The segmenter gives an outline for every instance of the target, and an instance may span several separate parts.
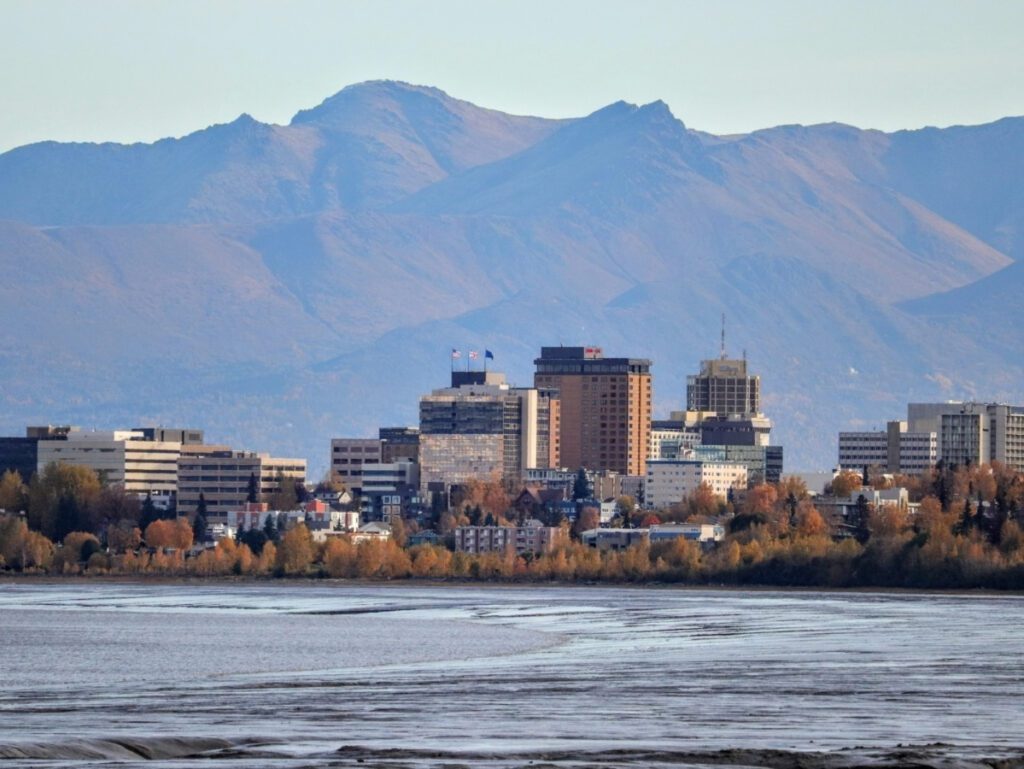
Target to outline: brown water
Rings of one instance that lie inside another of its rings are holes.
[[[389,587],[302,583],[180,585],[0,582],[0,758],[14,766],[140,765],[178,766],[645,766],[724,765],[738,766],[989,765],[997,757],[1024,765],[1024,599],[1010,596],[757,592],[606,588]]]

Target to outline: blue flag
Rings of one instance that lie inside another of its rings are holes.
[[[489,350],[485,350],[485,359],[489,359],[493,360],[495,358],[494,357],[493,353]]]

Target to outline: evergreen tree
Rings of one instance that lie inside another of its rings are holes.
[[[259,501],[259,485],[254,471],[252,472],[249,478],[247,490],[247,503],[255,503]]]
[[[56,514],[55,527],[56,539],[63,540],[70,532],[82,530],[82,516],[80,507],[75,497],[68,493],[61,496],[58,502]]]
[[[796,496],[791,490],[786,499],[786,503],[789,513],[789,524],[791,527],[795,527],[797,523],[797,513],[798,501]]]
[[[851,523],[854,535],[858,542],[863,544],[869,539],[870,533],[868,527],[868,521],[870,513],[870,508],[866,498],[862,493],[857,498]]]
[[[254,555],[260,555],[268,539],[263,530],[254,528],[244,532],[240,539],[241,544],[247,545]]]
[[[969,497],[965,499],[964,507],[962,511],[961,516],[955,527],[956,533],[963,535],[967,534],[975,523],[971,500]]]
[[[267,540],[277,544],[280,539],[280,535],[275,516],[268,515],[264,523],[263,532]]]
[[[575,502],[589,498],[591,494],[590,489],[590,485],[588,481],[585,468],[580,468],[573,485],[573,498]]]
[[[204,494],[200,493],[198,504],[192,525],[193,531],[193,540],[197,543],[206,542],[206,531],[208,523],[207,518],[207,505],[205,499]]]
[[[143,503],[139,520],[139,528],[143,531],[152,523],[161,517],[152,499],[151,495],[148,491]]]
[[[863,486],[870,486],[869,470],[869,466],[865,465],[862,472],[862,482]]]

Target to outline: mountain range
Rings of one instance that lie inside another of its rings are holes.
[[[1024,268],[1024,118],[1007,118],[988,125],[885,133],[838,124],[776,127],[741,135],[717,136],[687,128],[662,101],[640,106],[619,102],[581,118],[558,120],[507,115],[452,98],[436,88],[372,81],[348,87],[284,125],[266,125],[249,116],[153,144],[32,144],[0,154],[0,431],[18,435],[26,423],[70,423],[101,427],[158,423],[203,426],[214,441],[308,458],[315,473],[326,468],[331,436],[373,434],[378,425],[416,424],[418,396],[446,383],[451,349],[489,349],[514,383],[528,384],[541,344],[598,344],[609,354],[652,358],[656,416],[685,404],[685,376],[716,355],[723,312],[730,354],[745,354],[762,381],[765,405],[791,469],[821,468],[835,463],[835,432],[900,417],[908,400],[979,398],[1018,402],[1024,394],[1024,327],[1019,310]]]

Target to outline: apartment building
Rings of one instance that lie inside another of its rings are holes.
[[[648,463],[645,487],[645,505],[652,508],[661,508],[680,502],[697,491],[701,484],[707,484],[715,494],[723,499],[727,497],[731,489],[741,489],[747,487],[748,471],[744,464],[737,462],[718,462],[695,460],[661,460]]]
[[[458,527],[455,532],[456,551],[474,554],[491,552],[504,553],[511,549],[518,555],[547,553],[566,541],[565,531],[559,527],[548,527],[536,520],[529,520],[523,526],[515,527],[489,526],[468,526]]]

